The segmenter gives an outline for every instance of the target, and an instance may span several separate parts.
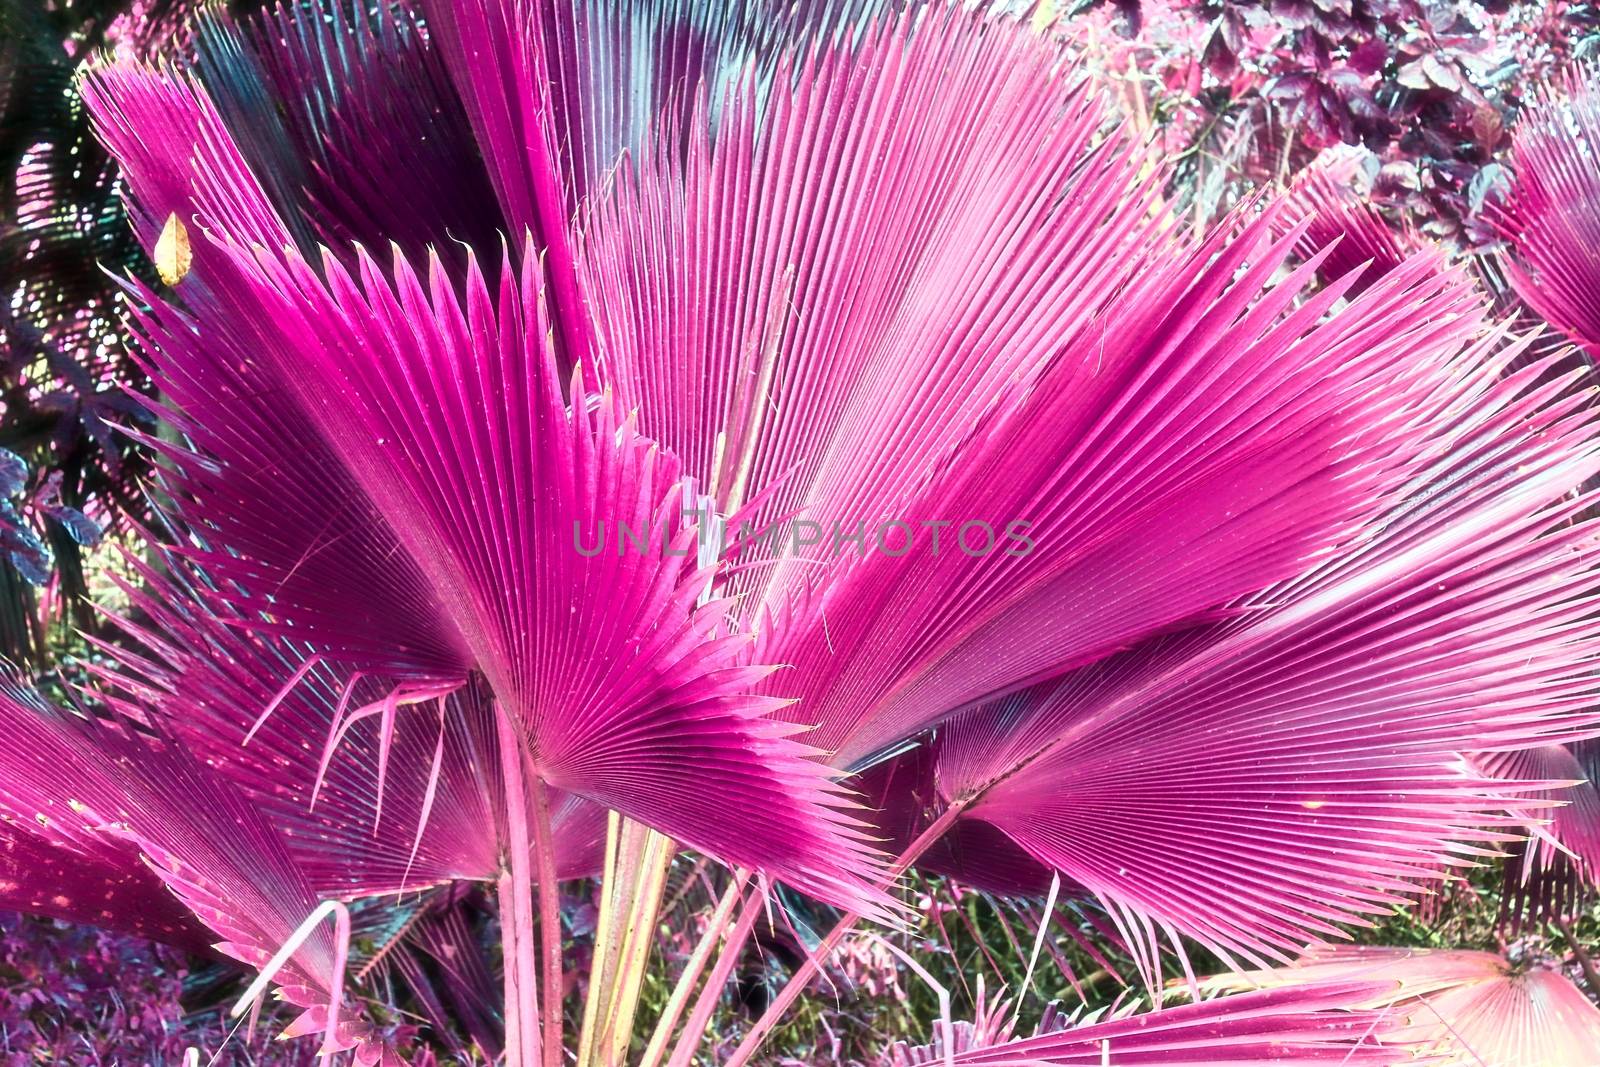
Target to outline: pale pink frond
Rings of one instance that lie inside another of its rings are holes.
[[[1393,983],[1377,980],[1330,982],[1306,988],[1276,988],[1136,1013],[1129,1012],[1069,1026],[1056,1032],[958,1052],[942,1061],[969,1067],[1105,1067],[1182,1067],[1203,1064],[1213,1067],[1243,1067],[1254,1064],[1367,1067],[1415,1062],[1409,1049],[1392,1045],[1387,1037],[1392,1021],[1370,1003],[1393,991]]]
[[[1523,750],[1475,755],[1472,760],[1485,774],[1502,779],[1561,782],[1560,786],[1525,794],[1536,806],[1514,806],[1511,812],[1526,821],[1530,836],[1506,862],[1502,907],[1516,929],[1526,919],[1573,919],[1600,886],[1600,760],[1600,741],[1588,738],[1565,745],[1551,745]]]
[[[1316,951],[1288,967],[1210,979],[1211,988],[1299,991],[1304,993],[1352,982],[1388,983],[1390,989],[1365,999],[1361,1006],[1393,1016],[1398,1024],[1384,1039],[1442,1067],[1590,1067],[1600,1046],[1600,1010],[1548,959],[1537,958],[1515,962],[1491,952],[1350,946]]]
[[[748,542],[727,582],[748,624],[824,571],[834,530],[873,529],[895,511],[1018,379],[1054,356],[1066,337],[1091,330],[1095,312],[1126,282],[1129,265],[1164,239],[1165,225],[1153,212],[1155,182],[1141,178],[1139,149],[1118,134],[1102,139],[1106,110],[1067,52],[1012,18],[947,4],[917,5],[868,19],[851,35],[797,34],[774,56],[751,44],[749,67],[722,74],[666,116],[606,186],[593,193],[581,224],[583,269],[605,354],[604,377],[647,432],[680,456],[719,515],[762,503],[743,517],[756,528],[789,516],[819,524],[829,537],[792,553]]]
[[[991,551],[929,552],[925,541],[915,559],[881,551],[842,562],[772,625],[759,655],[794,667],[767,683],[772,691],[803,697],[789,714],[819,724],[817,742],[848,762],[868,755],[970,703],[990,699],[1095,660],[1141,640],[1214,617],[1222,605],[1329,560],[1386,495],[1421,472],[1428,441],[1418,425],[1442,404],[1481,392],[1489,378],[1472,374],[1468,342],[1483,326],[1481,301],[1468,283],[1430,257],[1417,258],[1332,316],[1325,314],[1342,290],[1334,285],[1293,308],[1309,266],[1277,285],[1266,282],[1288,252],[1285,242],[1261,245],[1255,230],[1235,239],[1221,231],[1197,251],[1175,250],[1148,262],[1098,321],[1064,338],[1054,359],[992,414],[900,514],[913,525],[953,517],[998,531]],[[1026,550],[998,534],[1017,522],[1026,530]],[[1452,311],[1437,317],[1417,310],[1434,304]]]

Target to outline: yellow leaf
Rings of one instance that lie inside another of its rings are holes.
[[[1031,27],[1035,32],[1043,33],[1054,25],[1058,17],[1058,3],[1054,0],[1038,0],[1033,12]]]
[[[192,252],[186,227],[175,212],[168,217],[155,246],[154,261],[161,281],[168,286],[174,286],[189,272],[192,261]]]

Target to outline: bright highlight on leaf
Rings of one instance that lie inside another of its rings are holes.
[[[1441,1067],[1589,1067],[1600,1047],[1600,1009],[1547,958],[1513,960],[1497,953],[1353,946],[1318,950],[1287,968],[1217,977],[1206,982],[1207,989],[1275,991],[1309,997],[1360,982],[1382,983],[1356,999],[1355,1006],[1384,1014],[1390,1023],[1381,1042]]]

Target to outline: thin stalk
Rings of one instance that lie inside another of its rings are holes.
[[[762,1043],[787,1010],[804,991],[823,963],[860,919],[860,914],[851,912],[842,916],[818,947],[798,968],[725,1063],[723,1067],[742,1067],[760,1047]],[[881,885],[887,885],[900,875],[957,820],[966,803],[958,801],[952,804],[895,858]]]
[[[542,948],[544,1001],[543,1008],[543,1060],[545,1067],[563,1067],[563,977],[560,908],[560,889],[556,870],[554,841],[547,789],[542,779],[536,775],[531,780],[535,829],[535,852],[538,870],[538,894]]]
[[[616,1067],[624,1062],[632,1042],[634,1023],[648,971],[648,961],[656,942],[663,897],[666,891],[668,873],[677,851],[676,843],[662,834],[641,826],[644,837],[639,876],[634,884],[623,930],[618,972],[612,995],[611,1007],[601,1031],[600,1046],[606,1058],[602,1067]]]
[[[1593,995],[1600,996],[1600,971],[1575,935],[1570,924],[1565,918],[1556,917],[1554,923],[1570,946]]]
[[[506,800],[507,859],[498,884],[503,955],[506,1050],[505,1067],[536,1067],[541,1063],[539,1028],[537,965],[534,956],[532,902],[532,881],[527,795],[520,740],[507,715],[502,711],[496,718],[500,764]]]
[[[669,1063],[669,1067],[688,1067],[706,1031],[722,992],[763,910],[761,905],[763,895],[759,887],[750,891],[745,897],[738,922],[730,933],[722,949],[679,1039]]]
[[[748,871],[738,871],[719,901],[707,927],[686,964],[660,1017],[638,1067],[660,1067],[669,1040],[704,970],[714,948],[727,928],[729,920],[750,877]]]
[[[497,896],[502,931],[504,1014],[506,1067],[528,1067],[539,1062],[536,1057],[530,1061],[522,1040],[522,1026],[524,1011],[519,994],[523,984],[519,981],[520,963],[519,944],[513,933],[517,922],[516,887],[509,869],[502,871],[497,883]]]
[[[604,870],[593,958],[575,1067],[616,1067],[625,1061],[633,1037],[634,1021],[653,947],[669,870],[677,847],[670,838],[612,812],[609,818]]]
[[[609,811],[600,885],[600,898],[588,986],[580,1028],[577,1067],[593,1067],[595,1061],[593,1051],[597,1021],[600,1017],[603,1002],[609,999],[609,987],[614,975],[618,941],[612,930],[616,924],[617,898],[616,887],[621,817],[616,811]]]

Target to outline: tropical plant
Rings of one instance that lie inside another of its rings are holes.
[[[1121,122],[1049,20],[996,5],[657,0],[431,0],[366,7],[305,0],[247,18],[206,11],[175,57],[99,61],[80,86],[97,131],[127,182],[129,220],[156,273],[124,278],[125,325],[163,433],[125,426],[160,478],[110,633],[92,637],[86,682],[59,703],[12,676],[0,693],[0,904],[220,952],[257,972],[234,1011],[253,1010],[271,985],[299,1013],[284,1031],[359,1062],[693,1063],[750,941],[793,951],[792,973],[747,1029],[717,1035],[716,1061],[747,1064],[857,925],[907,920],[893,887],[911,870],[950,874],[1000,895],[1046,898],[1034,958],[1058,907],[1097,917],[1100,942],[1131,960],[1153,1012],[1129,1002],[1027,1032],[985,1003],[959,1030],[946,992],[932,1042],[884,1041],[884,1063],[1396,1063],[1420,1040],[1392,1007],[1398,975],[1364,975],[1205,999],[1191,958],[1258,972],[1407,904],[1550,808],[1568,785],[1516,760],[1595,734],[1597,538],[1587,484],[1600,468],[1600,428],[1583,373],[1497,319],[1471,271],[1411,235],[1378,242],[1389,260],[1336,271],[1317,227],[1343,194],[1307,186],[1196,230],[1166,201],[1170,162]],[[650,1013],[640,1011],[676,855],[700,855],[716,904]],[[600,875],[593,935],[581,939],[563,881]],[[1173,967],[1197,1003],[1167,1006]]]

